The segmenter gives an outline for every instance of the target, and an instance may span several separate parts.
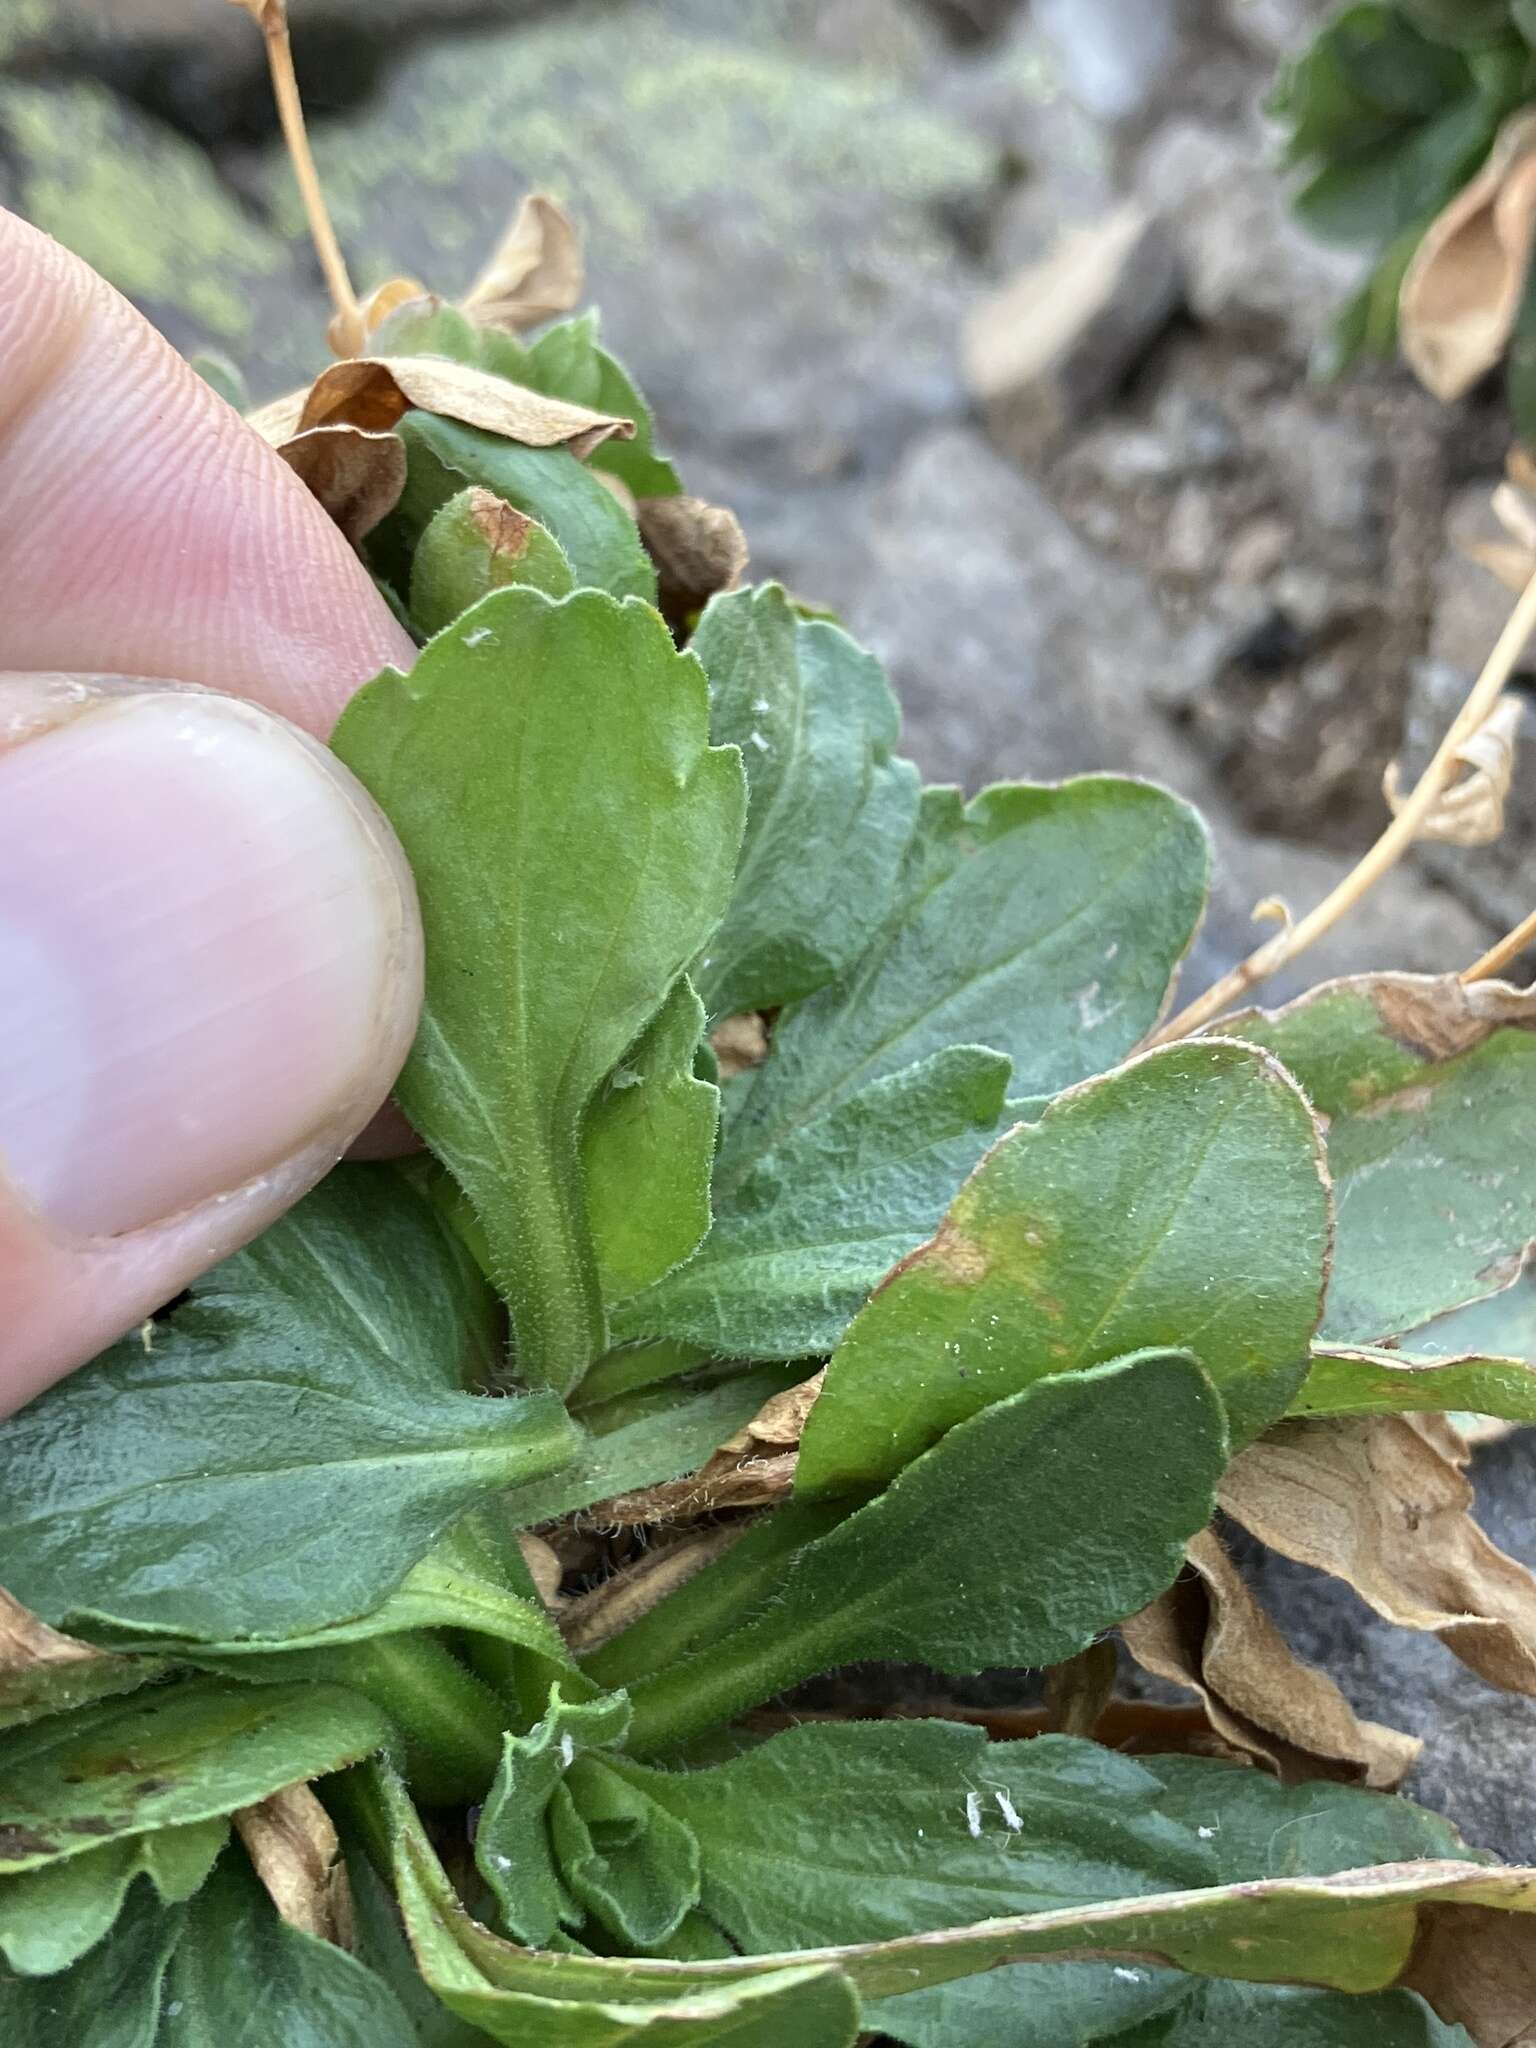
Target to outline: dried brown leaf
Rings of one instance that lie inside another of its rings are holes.
[[[436,413],[533,448],[564,446],[583,459],[610,437],[633,438],[634,423],[528,389],[492,373],[444,358],[364,358],[334,363],[320,373],[308,390],[289,394],[248,416],[250,425],[274,446],[281,446],[304,430],[325,425],[348,425],[379,433],[389,432],[412,408]]]
[[[1399,325],[1404,356],[1423,383],[1442,401],[1460,397],[1500,360],[1509,342],[1520,307],[1536,241],[1536,117],[1528,109],[1511,117],[1501,130],[1483,170],[1450,203],[1427,230],[1404,277],[1399,299]]]
[[[1536,1918],[1468,1905],[1449,1908],[1429,1906],[1420,1914],[1420,1933],[1409,1966],[1399,1982],[1423,1996],[1444,2021],[1463,2027],[1479,2048],[1530,2048],[1536,2041]]]
[[[750,557],[745,535],[734,513],[695,497],[675,495],[638,499],[636,511],[641,537],[658,571],[659,607],[673,625],[686,624],[701,610],[711,596],[738,587]]]
[[[1287,1783],[1323,1777],[1388,1788],[1402,1780],[1422,1747],[1414,1738],[1357,1717],[1331,1678],[1297,1660],[1211,1530],[1206,1530],[1188,1545],[1189,1570],[1159,1599],[1123,1624],[1121,1634],[1133,1657],[1150,1673],[1192,1689],[1203,1703],[1212,1728],[1229,1745],[1268,1764]]]
[[[697,1474],[611,1499],[589,1512],[600,1523],[633,1526],[691,1521],[716,1512],[777,1505],[788,1496],[793,1484],[802,1429],[825,1377],[825,1370],[776,1396],[714,1452]]]
[[[404,445],[396,434],[371,432],[349,425],[328,425],[306,429],[280,445],[277,452],[296,473],[354,547],[398,505],[406,483],[407,461]]]
[[[560,1591],[565,1572],[565,1568],[554,1546],[544,1538],[528,1531],[518,1533],[518,1545],[541,1602],[550,1613],[557,1613],[564,1605]]]
[[[464,311],[483,324],[517,333],[570,310],[580,301],[584,284],[584,268],[578,234],[569,216],[548,194],[534,191],[526,196],[497,247],[461,303]]]
[[[343,359],[361,354],[369,338],[403,305],[431,297],[424,284],[412,278],[394,278],[376,287],[355,307],[336,314],[327,326],[326,340],[333,354]]]
[[[1499,697],[1483,724],[1455,750],[1455,759],[1466,772],[1444,789],[1417,830],[1417,839],[1470,847],[1488,845],[1502,836],[1505,820],[1505,804],[1513,778],[1519,732],[1523,716],[1523,700],[1512,692]],[[1383,792],[1394,817],[1402,810],[1407,799],[1401,793],[1399,765],[1392,761],[1383,774]]]
[[[1498,1688],[1536,1696],[1536,1576],[1496,1547],[1471,1518],[1473,1491],[1455,1459],[1429,1431],[1402,1417],[1381,1414],[1285,1423],[1241,1453],[1229,1468],[1218,1495],[1224,1509],[1274,1550],[1345,1581],[1377,1612],[1402,1627],[1436,1634],[1472,1670]]]
[[[1094,1642],[1076,1656],[1048,1669],[1044,1677],[1044,1699],[1051,1730],[1090,1740],[1110,1703],[1117,1674],[1117,1655],[1112,1637]]]
[[[745,1522],[693,1532],[674,1541],[657,1544],[567,1607],[561,1618],[562,1633],[573,1651],[585,1655],[622,1632],[726,1551],[745,1533]]]
[[[0,1681],[23,1676],[38,1666],[64,1668],[84,1664],[103,1664],[109,1661],[108,1654],[52,1629],[0,1588]]]
[[[729,1079],[761,1063],[768,1051],[768,1035],[765,1021],[760,1012],[750,1011],[724,1018],[710,1033],[709,1041],[717,1060],[722,1079]]]
[[[258,1804],[234,1813],[234,1825],[261,1881],[282,1919],[312,1936],[342,1946],[350,1946],[350,1898],[335,1827],[310,1786],[301,1782],[278,1791]]]

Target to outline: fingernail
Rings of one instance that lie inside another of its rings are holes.
[[[110,685],[68,720],[0,754],[0,1171],[47,1223],[70,1235],[120,1235],[240,1187],[334,1129],[339,1150],[383,1098],[408,1047],[419,999],[419,941],[413,892],[397,846],[365,794],[319,745],[272,717],[234,700],[165,688]]]

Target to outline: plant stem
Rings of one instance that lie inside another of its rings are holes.
[[[1470,984],[1497,975],[1536,939],[1536,911],[1532,911],[1515,927],[1462,973],[1459,978],[1463,984]]]
[[[323,1653],[324,1666],[313,1675],[353,1689],[371,1699],[393,1719],[405,1746],[408,1782],[424,1804],[431,1806],[465,1803],[483,1797],[500,1764],[506,1715],[490,1690],[433,1637],[421,1632],[341,1644]]]
[[[1146,1041],[1156,1046],[1191,1034],[1237,1003],[1248,991],[1306,949],[1352,908],[1405,854],[1456,769],[1457,751],[1486,720],[1536,628],[1536,579],[1526,585],[1482,671],[1435,754],[1397,815],[1351,872],[1304,918],[1273,936]]]
[[[311,150],[292,57],[286,0],[259,0],[253,12],[265,38],[272,85],[286,147],[290,155],[313,242],[336,314],[333,332],[336,354],[355,355],[362,341],[362,313],[333,226]],[[237,0],[237,4],[249,5],[249,0]]]

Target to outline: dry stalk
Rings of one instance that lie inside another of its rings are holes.
[[[1536,626],[1536,578],[1527,583],[1483,669],[1425,771],[1379,838],[1348,875],[1307,915],[1269,939],[1154,1034],[1148,1043],[1157,1046],[1193,1033],[1242,1000],[1251,989],[1301,953],[1343,917],[1395,865],[1414,842],[1458,766],[1459,751],[1487,720],[1510,678]],[[1495,967],[1478,962],[1463,979],[1475,979],[1503,964],[1503,941],[1490,957]]]
[[[1536,939],[1536,911],[1532,911],[1515,927],[1462,973],[1459,978],[1464,985],[1496,976]]]
[[[328,338],[336,355],[355,356],[363,342],[363,317],[333,225],[311,150],[292,57],[286,0],[231,0],[251,15],[264,35],[273,90],[285,142],[293,166],[312,239],[335,310]]]

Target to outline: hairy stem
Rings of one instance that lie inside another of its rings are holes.
[[[1506,685],[1536,626],[1536,580],[1534,576],[1521,594],[1485,666],[1421,778],[1392,821],[1356,866],[1310,913],[1263,944],[1157,1032],[1147,1043],[1156,1046],[1191,1034],[1237,1003],[1257,984],[1296,957],[1334,925],[1398,862],[1415,838],[1457,768],[1457,751],[1483,724]]]

